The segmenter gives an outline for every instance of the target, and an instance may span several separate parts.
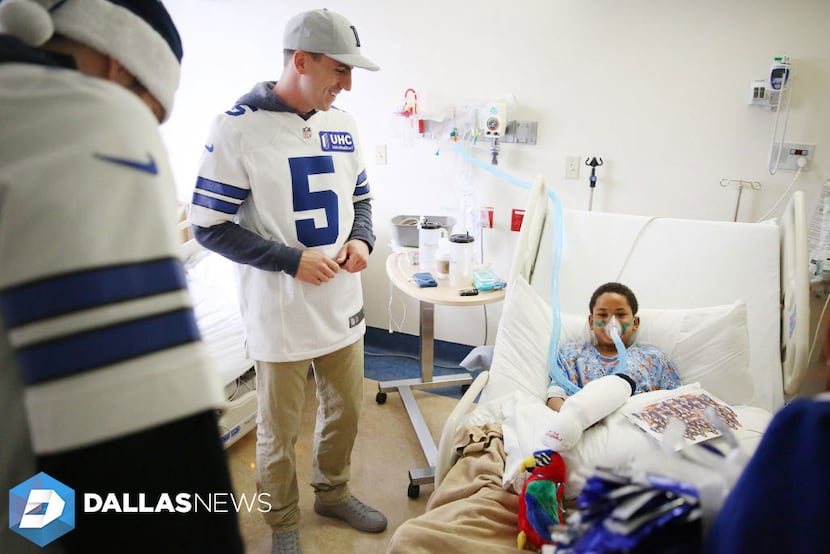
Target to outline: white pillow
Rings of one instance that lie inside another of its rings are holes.
[[[550,307],[529,284],[520,274],[507,288],[507,294],[494,345],[493,359],[487,384],[479,401],[479,406],[511,395],[516,390],[544,400],[549,382],[547,364],[548,348],[552,326],[552,315]]]
[[[732,304],[694,309],[640,309],[641,322],[636,339],[639,344],[652,344],[665,353],[674,363],[681,379],[685,383],[699,382],[703,388],[731,405],[752,404],[754,388],[749,365],[749,340],[745,302],[739,300]]]
[[[637,337],[639,343],[653,345],[666,353],[675,364],[682,381],[688,383],[699,382],[704,389],[732,405],[751,403],[753,392],[748,356],[749,352],[745,305],[741,300],[729,305],[680,310],[640,309],[641,322]],[[489,406],[487,412],[493,416],[500,412],[491,405],[517,391],[544,399],[549,382],[547,361],[552,322],[551,308],[522,276],[518,276],[509,288],[495,342],[490,376],[479,403],[480,408]],[[561,314],[560,343],[567,340],[586,340],[589,336],[586,314]]]
[[[552,329],[552,309],[522,275],[518,275],[509,286],[495,342],[489,379],[478,404],[482,406],[510,396],[517,391],[545,400],[549,383],[548,350]],[[580,341],[588,339],[587,317],[561,313],[560,343],[570,340]]]

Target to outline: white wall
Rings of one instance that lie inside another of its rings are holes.
[[[830,52],[830,3],[825,0],[700,0],[696,2],[628,0],[403,1],[332,0],[324,5],[347,16],[358,28],[364,54],[383,68],[379,72],[353,71],[353,91],[341,94],[336,104],[357,116],[372,189],[377,245],[364,281],[368,325],[388,327],[389,288],[384,269],[391,233],[389,220],[395,215],[458,213],[462,187],[472,186],[481,205],[495,206],[495,228],[485,232],[485,259],[506,276],[516,235],[509,230],[510,208],[524,208],[526,192],[460,160],[444,136],[433,141],[414,136],[394,112],[402,105],[406,88],[416,89],[421,113],[463,116],[466,107],[513,96],[516,105],[510,119],[539,121],[537,145],[502,145],[498,169],[526,182],[541,174],[566,208],[588,208],[588,168],[582,166],[579,180],[565,180],[565,156],[600,156],[604,160],[593,202],[594,210],[689,218],[732,220],[738,188],[718,185],[724,178],[761,182],[761,190],[743,192],[739,220],[754,221],[770,209],[787,189],[795,172],[781,170],[770,176],[767,165],[775,113],[747,105],[750,80],[766,77],[774,56],[788,54],[793,65],[793,96],[785,140],[817,144],[815,160],[793,187],[806,191],[811,210],[824,181],[830,177]],[[282,64],[281,37],[286,19],[299,11],[323,6],[315,2],[259,0],[167,0],[184,40],[183,78],[173,118],[162,129],[171,152],[182,200],[188,200],[207,127],[215,113],[227,109],[258,80],[277,79]],[[483,308],[440,308],[435,309],[437,338],[478,345],[486,339]],[[417,304],[396,292],[392,306],[393,319],[408,333],[417,334]],[[493,340],[501,306],[489,306],[487,341]],[[375,165],[375,145],[387,145],[388,165]],[[473,151],[481,160],[490,161],[485,147]]]

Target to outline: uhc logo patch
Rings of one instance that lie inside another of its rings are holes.
[[[9,492],[9,527],[14,532],[42,547],[75,528],[75,494],[73,490],[45,473],[41,472],[13,488]]]
[[[351,134],[347,132],[320,131],[320,135],[321,147],[324,152],[355,152],[355,146],[353,138]]]

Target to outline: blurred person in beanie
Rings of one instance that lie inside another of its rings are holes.
[[[225,403],[220,381],[200,337],[178,252],[174,182],[157,126],[169,116],[179,79],[182,47],[177,29],[161,2],[154,0],[5,0],[0,3],[0,215],[0,404],[5,420],[0,436],[0,478],[10,503],[3,501],[0,552],[243,553],[235,511],[194,509],[197,501],[233,494],[227,463],[217,428],[216,411]],[[34,507],[18,486],[44,479],[40,471],[74,491],[74,506],[62,498]],[[42,524],[32,526],[30,517],[40,515]]]
[[[321,516],[341,519],[359,531],[378,533],[387,528],[386,516],[354,497],[349,489],[350,465],[363,394],[363,359],[364,311],[360,272],[365,269],[375,240],[371,212],[372,197],[354,118],[333,106],[338,94],[351,89],[353,68],[380,69],[361,54],[358,30],[344,16],[322,8],[301,13],[288,20],[283,38],[284,64],[280,80],[257,83],[235,106],[215,118],[205,146],[189,213],[195,237],[200,243],[237,263],[242,313],[246,331],[248,355],[255,360],[258,399],[257,460],[258,492],[269,494],[271,509],[262,514],[273,532],[273,553],[300,553],[298,489],[294,447],[299,431],[309,367],[313,372],[320,404],[317,414],[311,484],[315,492],[314,511]]]

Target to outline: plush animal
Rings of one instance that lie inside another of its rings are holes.
[[[530,473],[525,482],[522,492],[519,497],[518,528],[517,547],[523,550],[528,544],[538,551],[545,544],[553,544],[549,529],[551,525],[564,523],[564,513],[563,502],[564,498],[565,466],[562,456],[551,450],[541,450],[535,452],[522,463],[522,468]]]

